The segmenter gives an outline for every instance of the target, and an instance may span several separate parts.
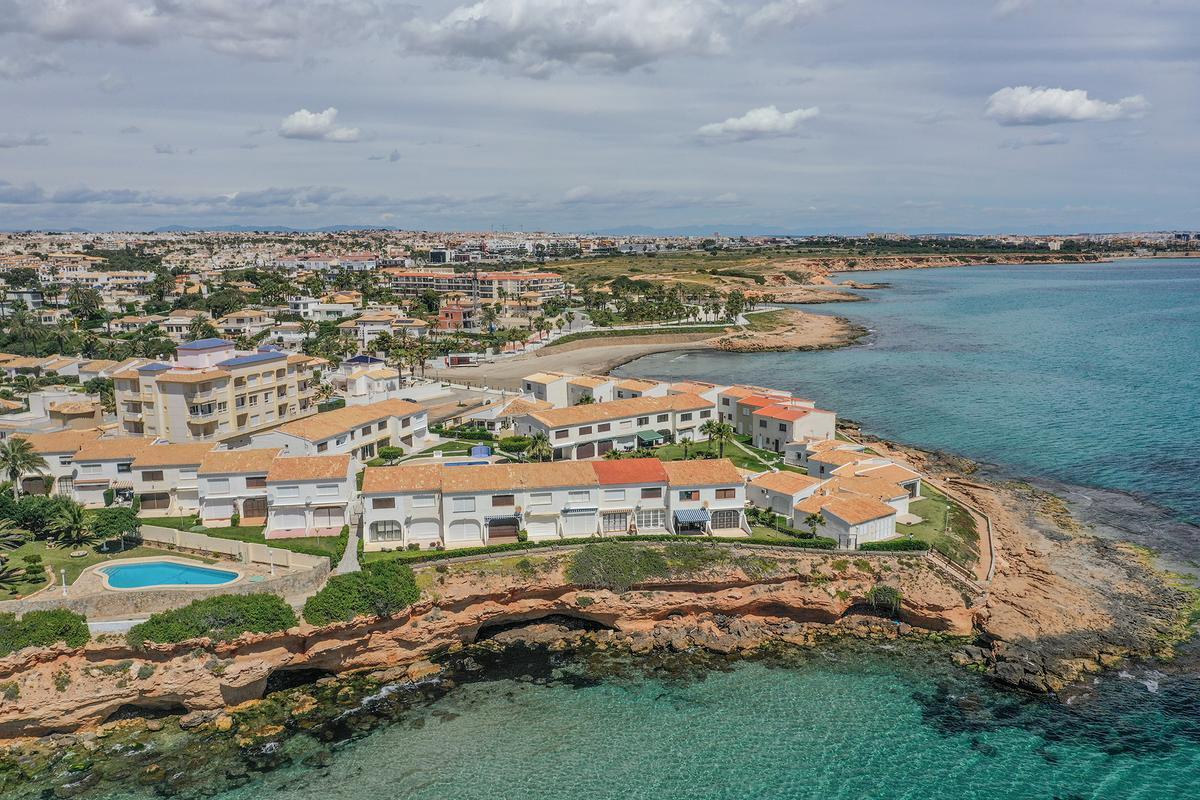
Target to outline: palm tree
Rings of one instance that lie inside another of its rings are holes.
[[[65,548],[83,548],[94,544],[101,538],[96,532],[93,522],[81,504],[68,500],[49,522],[47,528],[56,547]]]
[[[25,438],[13,437],[0,444],[0,469],[7,478],[12,482],[14,500],[20,497],[20,481],[23,474],[34,473],[40,475],[44,475],[48,465],[45,459],[33,450],[32,446]]]
[[[26,569],[12,566],[6,559],[0,561],[0,588],[6,590],[11,594],[17,593],[18,589],[18,584],[25,583],[26,573]]]
[[[32,375],[25,373],[15,375],[12,381],[13,388],[18,392],[27,395],[33,392],[37,389],[37,379]]]
[[[709,420],[701,425],[700,429],[710,440],[718,442],[719,453],[718,457],[723,458],[725,444],[733,439],[735,432],[732,425],[715,420]]]
[[[29,541],[29,532],[15,527],[14,523],[10,520],[0,520],[0,550],[13,550]]]
[[[805,524],[809,526],[810,531],[815,538],[818,528],[827,522],[821,513],[817,512],[808,514],[805,518]]]
[[[532,460],[539,461],[549,461],[553,456],[553,447],[547,434],[539,431],[532,436],[530,444],[526,451],[526,455]]]
[[[204,317],[198,317],[193,319],[189,325],[186,337],[188,341],[196,341],[209,338],[215,338],[219,337],[219,332],[210,320]]]
[[[319,330],[320,326],[315,320],[307,319],[300,322],[300,330],[304,335],[306,340],[314,337]]]

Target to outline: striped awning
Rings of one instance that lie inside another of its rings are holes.
[[[674,511],[675,521],[687,524],[696,523],[707,523],[710,519],[710,515],[707,509],[700,508],[698,509],[681,509]]]
[[[497,516],[485,516],[484,520],[486,524],[501,523],[506,523],[515,525],[519,524],[519,516],[515,515],[501,515]]]

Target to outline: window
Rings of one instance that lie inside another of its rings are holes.
[[[426,508],[435,506],[436,500],[435,495],[431,494],[422,494],[413,496],[412,504],[414,508]]]
[[[703,410],[699,413],[701,418],[706,419],[711,417],[711,410]]]
[[[399,522],[392,520],[381,521],[373,522],[370,527],[371,540],[376,542],[381,541],[395,541],[402,538],[402,528]]]
[[[566,439],[569,435],[569,430],[564,429],[553,432],[555,439]]]
[[[179,472],[181,479],[192,479],[196,478],[197,474],[197,470],[193,468],[181,468]]]
[[[276,496],[280,498],[299,498],[299,486],[281,486],[276,488]]]
[[[265,488],[266,484],[266,476],[252,476],[246,478],[246,488]]]
[[[692,420],[693,416],[694,415],[690,412],[680,414],[679,421],[684,422]]]
[[[117,472],[126,474],[132,472],[132,467],[131,463],[117,463]]]
[[[660,487],[641,488],[641,499],[654,499],[662,497],[662,488]]]
[[[316,492],[318,496],[337,496],[339,487],[335,484],[325,484],[316,486]]]
[[[578,435],[583,436],[591,434],[593,430],[592,426],[583,426],[578,429]]]
[[[766,421],[762,419],[758,420],[758,427],[761,428],[766,428]]]
[[[722,398],[721,403],[724,406],[729,406],[730,402],[729,398]]]
[[[786,424],[782,423],[781,422],[778,426],[778,430],[781,432],[786,432],[787,430]]]
[[[736,490],[733,488],[721,488],[716,490],[715,495],[716,499],[734,499],[736,496]]]
[[[601,528],[604,533],[625,533],[628,529],[628,515],[623,511],[618,513],[605,513],[601,515]]]
[[[475,497],[454,497],[452,503],[452,508],[455,513],[466,513],[475,511]]]
[[[669,414],[659,414],[656,419],[658,423],[663,423],[669,421]]]
[[[586,503],[590,501],[591,496],[589,491],[571,491],[568,495],[568,499],[570,503]]]
[[[72,456],[62,456],[58,459],[61,466],[69,466],[72,462]]]
[[[328,451],[329,443],[327,442],[322,442],[317,445],[317,452],[320,453]]]
[[[529,506],[544,506],[552,504],[552,493],[548,492],[530,493],[529,500]]]
[[[395,509],[395,498],[372,498],[372,509]]]
[[[700,492],[697,490],[684,490],[679,492],[679,500],[684,501],[696,501],[700,499]]]
[[[216,494],[225,494],[229,492],[230,484],[228,478],[218,478],[209,480],[209,493]]]
[[[607,432],[611,430],[611,423],[599,423],[596,428],[597,432]]]
[[[379,421],[376,425],[376,431],[383,431],[386,427],[386,421]]]
[[[371,428],[369,425],[361,428],[361,435],[368,436],[371,432]]]
[[[626,493],[624,489],[606,489],[603,496],[605,501],[609,502],[624,501]]]
[[[665,528],[666,514],[664,509],[639,510],[636,515],[637,526],[639,530],[652,529],[660,529]]]
[[[347,436],[341,436],[336,439],[336,444],[340,446],[341,445],[345,444],[347,440]]]
[[[410,427],[411,423],[411,417],[403,417],[400,424],[402,429]],[[384,423],[380,423],[381,425]]]
[[[649,425],[649,417],[648,416],[644,417],[638,417],[636,425],[640,426]]]
[[[163,481],[164,477],[164,473],[160,470],[145,470],[141,472],[141,480],[147,482]]]
[[[513,507],[515,504],[515,496],[512,494],[503,494],[501,495],[493,495],[491,499],[491,503],[493,507]]]

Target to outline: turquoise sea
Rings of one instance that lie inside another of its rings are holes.
[[[845,316],[873,331],[865,345],[825,352],[734,354],[704,352],[655,354],[623,366],[619,374],[759,384],[787,388],[864,425],[867,431],[911,444],[945,450],[997,465],[1007,473],[1123,492],[1169,510],[1176,519],[1200,524],[1200,259],[1146,259],[1097,264],[1003,266],[854,273],[856,281],[887,282],[891,288],[858,292],[871,302],[808,306],[804,310]]]

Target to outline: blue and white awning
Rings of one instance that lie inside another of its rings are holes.
[[[594,506],[567,506],[562,508],[561,514],[565,515],[584,514],[593,514],[598,511],[598,507]]]
[[[675,511],[674,515],[677,522],[688,524],[699,523],[707,523],[710,519],[710,515],[707,509],[700,508],[698,509],[680,509]]]
[[[484,517],[485,524],[504,523],[519,524],[520,520],[518,515],[508,514],[510,515],[486,516]]]

